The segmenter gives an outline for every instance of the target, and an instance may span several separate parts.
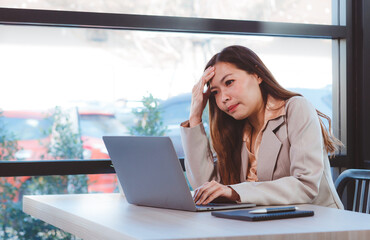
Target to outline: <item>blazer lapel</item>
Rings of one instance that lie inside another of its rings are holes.
[[[241,182],[245,182],[247,178],[247,171],[249,163],[249,159],[247,149],[244,140],[243,143],[241,155],[241,169],[240,180]]]
[[[282,144],[275,134],[275,129],[277,129],[280,125],[284,123],[284,117],[280,116],[279,118],[271,120],[268,122],[263,134],[260,147],[258,151],[257,170],[258,181],[268,181],[272,180],[274,170],[276,163]]]

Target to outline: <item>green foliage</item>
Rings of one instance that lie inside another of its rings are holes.
[[[15,154],[19,149],[16,137],[13,133],[7,131],[5,124],[3,121],[3,114],[1,110],[0,113],[0,160],[3,161],[15,159]]]
[[[137,117],[138,121],[136,125],[130,128],[130,132],[132,135],[145,136],[162,136],[166,133],[167,127],[163,125],[160,107],[159,104],[159,100],[153,97],[150,93],[149,96],[144,96],[142,100],[143,104],[143,108],[137,108],[133,109],[133,114]]]
[[[16,198],[17,193],[17,189],[16,185],[18,184],[16,178],[12,178],[13,184],[8,181],[7,178],[1,177],[0,180],[0,207],[1,211],[0,218],[0,228],[1,226],[0,235],[0,239],[8,239],[11,234],[13,218],[18,209],[14,206],[12,199]],[[15,159],[15,154],[19,149],[15,135],[7,131],[5,124],[3,121],[3,115],[0,110],[0,161],[6,161]]]
[[[27,194],[40,194],[83,193],[87,193],[87,176],[83,175],[73,175],[69,176],[46,176],[34,177],[28,178],[25,182],[24,178],[17,177],[7,178],[0,178],[1,215],[0,216],[0,239],[25,239],[47,240],[56,239],[76,239],[74,236],[30,216],[22,212],[22,195]],[[48,150],[48,159],[78,159],[82,158],[82,142],[79,133],[73,130],[73,124],[69,119],[68,115],[64,114],[60,108],[56,107],[52,117],[54,121],[54,128],[45,130],[49,134],[53,134],[53,140],[46,146]],[[19,149],[15,135],[8,132],[1,120],[1,111],[0,113],[0,160],[8,160],[15,159],[15,154]]]
[[[49,143],[47,147],[48,149],[48,153],[55,159],[83,159],[83,150],[81,138],[79,132],[74,131],[73,127],[73,123],[70,119],[70,116],[62,111],[60,107],[55,107],[55,109],[52,117],[54,122],[54,127],[48,130],[49,134],[47,135],[53,134],[53,140]]]
[[[52,117],[54,124],[52,128],[47,130],[48,135],[52,135],[52,140],[46,145],[49,159],[83,159],[83,144],[80,135],[79,129],[74,129],[73,124],[68,114],[64,113],[60,107],[55,107],[54,112]],[[49,176],[34,178],[32,178],[32,183],[27,189],[30,194],[46,194],[87,193],[87,175],[69,175],[67,176]]]

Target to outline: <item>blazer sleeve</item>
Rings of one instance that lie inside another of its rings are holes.
[[[181,124],[181,136],[185,157],[185,164],[186,174],[190,184],[193,189],[197,188],[206,182],[213,180],[217,180],[216,167],[205,130],[203,124],[200,124],[194,127],[189,127],[188,121]]]
[[[230,186],[239,194],[242,202],[251,202],[260,205],[311,203],[317,196],[319,191],[319,187],[324,169],[324,157],[326,153],[323,147],[323,139],[318,116],[315,109],[307,100],[302,97],[294,97],[286,103],[286,115],[287,133],[290,144],[289,156],[290,160],[290,164],[289,168],[290,176],[284,177],[270,181],[260,182],[246,182]]]

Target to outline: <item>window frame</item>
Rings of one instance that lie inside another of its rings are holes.
[[[107,13],[65,11],[7,8],[0,8],[0,25],[15,25],[82,28],[149,31],[189,33],[225,34],[305,38],[333,39],[333,78],[339,81],[333,81],[333,118],[339,119],[335,128],[341,130],[335,133],[347,144],[347,149],[330,160],[333,167],[350,167],[355,165],[359,162],[354,153],[356,149],[354,141],[359,135],[354,124],[356,120],[353,106],[357,103],[356,92],[349,90],[356,86],[357,81],[349,81],[349,79],[356,79],[354,65],[352,61],[354,54],[353,27],[357,20],[353,18],[353,13],[359,10],[359,2],[351,0],[333,0],[333,25],[290,23],[271,22],[240,20],[230,20],[184,17],[142,15]],[[29,176],[83,174],[96,174],[115,173],[110,159],[100,159],[96,160],[54,160],[26,161],[0,161],[0,176]],[[180,158],[182,165],[184,160]],[[355,53],[360,54],[358,49]]]

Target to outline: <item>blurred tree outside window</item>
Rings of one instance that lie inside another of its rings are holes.
[[[18,188],[21,184],[18,178],[11,178],[9,182],[7,179],[8,178],[0,177],[0,199],[1,203],[0,226],[0,239],[7,239],[12,236],[12,227],[14,220],[14,216],[16,216],[18,210],[13,201],[17,196],[18,192]],[[2,113],[0,110],[0,161],[9,161],[10,159],[14,159],[14,155],[19,149],[17,142],[16,136],[12,133],[7,130],[6,126],[3,121]]]
[[[55,194],[78,193],[87,193],[87,177],[84,175],[69,175],[67,176],[52,176],[30,177],[0,177],[0,184],[1,194],[0,235],[0,239],[76,239],[75,237],[44,222],[36,219],[27,214],[23,213],[21,201],[23,194]],[[54,159],[63,158],[73,159],[82,157],[82,145],[79,134],[74,132],[68,117],[61,109],[57,107],[53,116],[55,127],[54,129],[56,137],[52,143],[47,146],[49,157]],[[2,114],[0,111],[0,161],[9,161],[15,159],[15,154],[19,149],[17,142],[17,138],[14,133],[8,132],[6,124],[4,124]]]
[[[161,117],[162,112],[160,106],[159,99],[153,97],[151,93],[148,96],[144,96],[142,100],[143,107],[139,108],[135,108],[132,110],[137,119],[137,123],[130,129],[130,133],[135,136],[135,135],[140,136],[162,136],[166,134],[167,127],[163,125],[162,116]]]

